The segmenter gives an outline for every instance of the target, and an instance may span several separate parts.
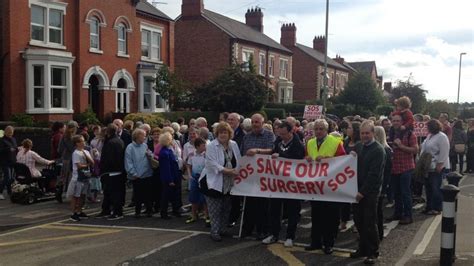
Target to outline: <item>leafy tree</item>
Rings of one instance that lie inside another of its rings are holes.
[[[438,118],[440,113],[448,113],[450,118],[454,118],[457,114],[456,108],[456,104],[453,104],[449,103],[445,100],[434,100],[432,101],[427,101],[427,103],[425,107],[424,112],[434,118]]]
[[[394,109],[395,108],[391,105],[380,105],[378,106],[377,107],[375,113],[379,115],[389,116],[390,114]]]
[[[384,99],[382,93],[382,91],[378,89],[376,85],[371,78],[369,74],[365,73],[357,73],[350,78],[346,85],[344,90],[334,100],[335,104],[342,104],[349,105],[353,106],[353,110],[359,114],[366,113],[370,113],[374,112],[377,106],[384,103]]]
[[[411,109],[414,114],[421,113],[424,109],[427,102],[426,95],[426,90],[422,89],[422,85],[412,83],[409,78],[407,81],[398,81],[396,86],[393,89],[391,95],[391,100],[392,102],[396,99],[400,97],[405,96],[409,97],[412,103]]]
[[[230,112],[233,111],[243,113],[260,110],[265,105],[270,94],[270,89],[264,83],[263,78],[250,71],[242,71],[238,65],[234,65],[224,70],[208,83],[196,88],[193,94],[194,102],[203,110],[217,111],[220,112],[226,111]]]
[[[155,91],[160,94],[163,99],[168,102],[171,110],[180,105],[184,102],[186,102],[189,96],[186,83],[181,79],[174,72],[173,74],[165,64],[158,70],[155,82]]]

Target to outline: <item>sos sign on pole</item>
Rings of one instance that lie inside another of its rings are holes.
[[[426,137],[428,135],[428,131],[427,124],[426,122],[415,122],[414,127],[414,135],[417,137]]]
[[[322,117],[323,106],[317,105],[307,105],[306,104],[303,118],[306,119],[313,120],[318,119]]]

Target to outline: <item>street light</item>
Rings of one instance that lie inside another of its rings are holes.
[[[325,34],[325,52],[324,63],[323,82],[323,114],[325,114],[326,108],[326,104],[328,93],[328,76],[329,76],[327,72],[327,63],[328,43],[328,27],[329,7],[329,0],[326,0],[326,15]]]
[[[467,54],[464,52],[462,52],[461,54],[460,52],[459,68],[459,73],[458,86],[457,103],[458,109],[459,107],[459,103],[460,89],[461,73],[462,56]]]

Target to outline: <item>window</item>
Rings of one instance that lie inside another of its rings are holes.
[[[266,69],[265,70],[266,66],[266,62],[265,58],[266,60],[265,54],[260,54],[259,57],[259,74],[261,75],[265,75]]]
[[[152,97],[153,83],[153,79],[149,78],[145,78],[144,80],[143,99],[143,108],[146,110],[150,110],[151,112],[152,102]]]
[[[98,18],[97,17],[93,17],[91,20],[90,25],[90,47],[91,49],[100,50],[100,22]]]
[[[287,79],[288,75],[288,60],[284,59],[280,59],[280,78]]]
[[[118,26],[118,50],[119,54],[127,54],[127,30],[126,26],[122,23]]]
[[[249,62],[250,60],[253,56],[254,52],[249,50],[243,50],[242,55],[242,61],[245,62]]]
[[[141,42],[142,60],[149,61],[157,62],[161,61],[161,49],[162,33],[161,29],[156,29],[148,27],[142,26],[141,35]]]
[[[46,3],[35,0],[31,0],[29,1],[35,3],[30,5],[31,9],[31,45],[41,45],[55,46],[63,48],[63,37],[64,25],[63,18],[65,13],[66,3]]]
[[[269,69],[269,76],[272,77],[274,76],[274,69],[275,61],[274,56],[270,56]]]
[[[33,77],[34,83],[33,81],[34,95],[34,108],[44,108],[44,66],[42,65],[34,65],[33,68]]]
[[[128,95],[129,93],[127,89],[128,87],[127,81],[123,78],[122,78],[118,80],[117,84],[117,88],[116,97],[117,95],[116,104],[116,112],[119,113],[127,113],[129,112]]]
[[[139,110],[142,112],[162,112],[166,111],[168,107],[167,103],[155,89],[155,71],[151,71],[148,69],[143,70],[139,70],[139,91],[140,89],[139,98]]]
[[[66,74],[67,70],[64,68],[56,67],[52,67],[51,70],[51,104],[53,108],[67,108],[67,87]]]

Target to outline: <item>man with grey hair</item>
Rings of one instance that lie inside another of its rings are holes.
[[[124,129],[123,126],[123,121],[120,119],[115,119],[113,122],[113,124],[117,126],[117,134],[119,137],[124,143],[125,147],[127,147],[132,141],[131,133]]]
[[[196,126],[196,127],[200,129],[201,128],[207,128],[208,124],[207,125],[207,120],[203,117],[199,117],[195,120]],[[208,138],[206,138],[210,141],[214,140],[214,136],[212,132],[208,132]]]

